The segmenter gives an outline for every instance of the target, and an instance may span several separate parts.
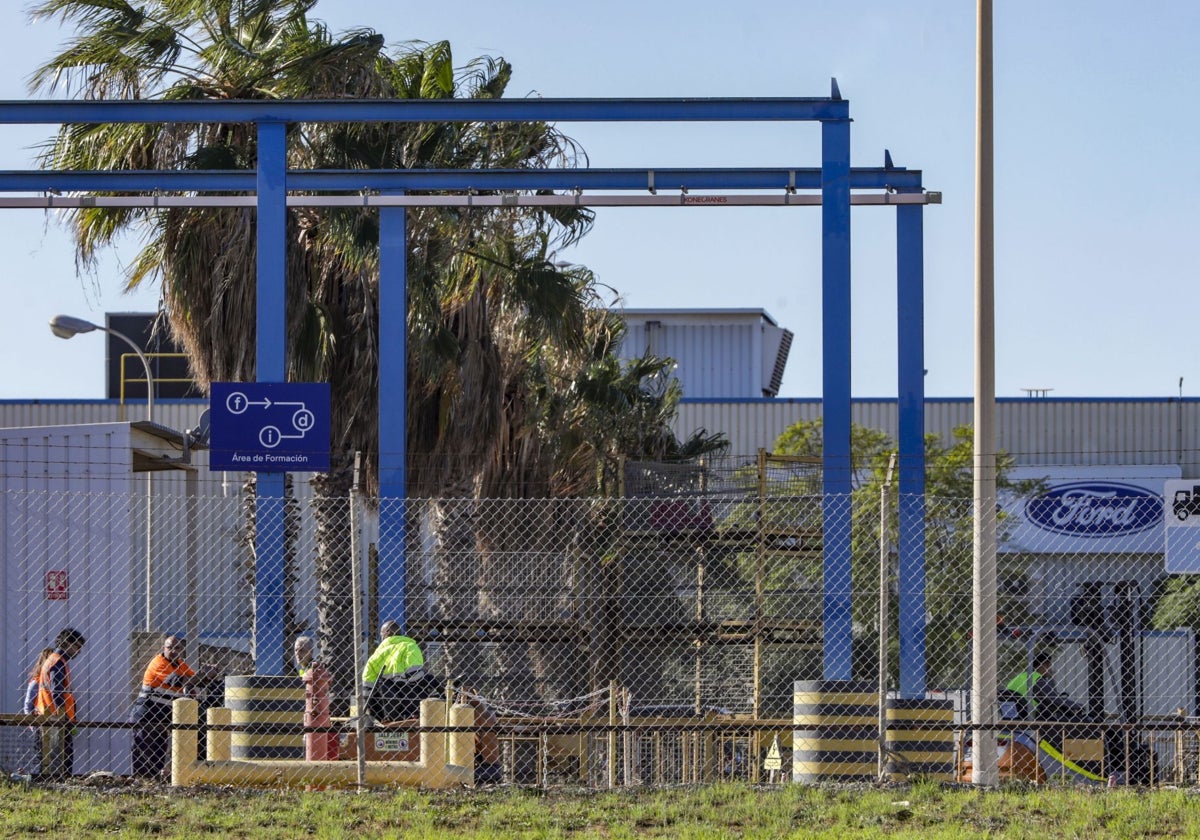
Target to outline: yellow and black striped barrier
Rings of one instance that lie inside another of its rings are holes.
[[[231,723],[243,729],[233,731],[231,739],[231,754],[233,759],[272,759],[287,758],[304,759],[305,753],[302,725],[304,717],[305,699],[303,683],[298,676],[284,675],[238,675],[225,677],[225,706],[231,710]],[[273,724],[295,724],[297,729],[293,732],[281,733],[270,730]]]
[[[885,768],[886,777],[892,781],[912,781],[922,778],[938,781],[953,781],[955,771],[954,708],[950,699],[906,699],[892,698],[887,701],[886,717],[887,727],[885,742],[887,749]]]
[[[794,684],[793,780],[799,782],[838,781],[875,781],[878,776],[878,691],[872,683],[836,680],[798,681]]]

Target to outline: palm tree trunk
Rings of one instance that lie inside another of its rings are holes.
[[[349,495],[353,477],[353,469],[348,457],[335,453],[331,456],[331,468],[329,472],[316,475],[311,480],[315,495],[312,503],[315,527],[318,636],[323,661],[329,664],[333,679],[332,695],[339,711],[347,706],[355,688],[353,618],[356,601],[352,583],[352,564],[354,560],[352,549]]]
[[[477,549],[475,528],[478,502],[468,498],[445,498],[431,501],[426,511],[428,532],[432,537],[431,561],[433,569],[429,608],[430,617],[451,627],[452,638],[479,618],[478,589],[479,555]],[[474,685],[484,685],[483,655],[477,642],[449,641],[442,650],[443,674]]]

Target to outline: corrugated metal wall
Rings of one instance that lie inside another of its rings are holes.
[[[146,419],[147,408],[145,400],[127,402],[123,407],[117,400],[2,400],[0,404],[0,428],[14,428],[102,423],[142,420]],[[170,400],[156,402],[154,407],[155,423],[179,430],[194,429],[200,415],[208,406],[207,400]]]
[[[1028,399],[997,400],[997,446],[1024,464],[1180,464],[1184,477],[1200,477],[1200,399]],[[690,399],[681,404],[675,428],[682,435],[703,427],[710,432],[725,431],[732,443],[731,455],[753,455],[760,447],[771,449],[777,437],[792,423],[821,417],[820,399]],[[0,427],[17,427],[112,422],[122,419],[122,407],[115,401],[93,400],[85,401],[0,401]],[[974,403],[968,398],[929,399],[926,404],[925,429],[949,441],[953,427],[972,424]],[[855,400],[852,407],[852,421],[896,436],[896,400]],[[154,406],[157,423],[181,430],[194,427],[206,401],[167,401]],[[130,403],[124,407],[125,419],[143,419],[145,404]]]
[[[678,364],[675,374],[687,394],[702,398],[725,397],[761,397],[763,392],[762,323],[675,323],[668,321],[630,320],[627,326],[628,332],[620,353],[622,358],[632,358],[640,355],[648,349],[651,353],[676,359]]]
[[[1013,455],[1018,463],[1034,465],[1179,464],[1185,477],[1200,477],[1200,399],[1025,399],[997,400],[997,447]],[[770,450],[779,434],[795,422],[820,418],[822,405],[818,399],[688,400],[681,405],[675,428],[678,434],[687,434],[698,428],[726,432],[731,441],[731,455],[751,455],[761,447]],[[926,402],[925,430],[949,442],[954,427],[973,424],[973,402],[968,399],[933,399]],[[855,400],[852,407],[852,422],[896,435],[897,413],[895,400]]]

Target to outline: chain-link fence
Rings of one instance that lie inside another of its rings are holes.
[[[382,499],[314,497],[307,482],[288,483],[283,500],[257,498],[251,481],[210,494],[182,477],[159,477],[129,493],[11,489],[4,494],[4,618],[0,762],[7,773],[172,773],[179,783],[313,784],[398,783],[432,786],[491,782],[596,786],[695,783],[719,780],[969,778],[972,638],[972,501],[958,498],[924,498],[921,539],[900,540],[897,489],[863,483],[848,500],[849,590],[830,587],[819,460],[758,456],[729,466],[626,464],[623,496],[604,499]],[[1164,574],[1163,515],[1185,522],[1191,510],[1163,500],[1161,477],[1147,476],[1142,493],[1120,487],[1031,485],[998,507],[998,646],[1000,777],[1191,784],[1197,782],[1195,622],[1200,619],[1200,594],[1189,577]],[[280,523],[283,574],[270,592],[257,580],[262,522]],[[383,670],[366,664],[391,619],[418,644],[425,665],[387,641]],[[62,661],[34,669],[43,648],[64,648],[64,627],[87,637],[64,685]],[[76,698],[75,720],[22,716],[30,682],[35,705],[62,713],[67,692]],[[312,639],[315,667],[301,654],[307,679],[300,678],[296,639]],[[849,610],[844,636],[828,631],[830,610]],[[919,567],[924,587],[914,593],[898,573]],[[164,636],[188,640],[186,649],[163,651]],[[897,556],[902,541],[917,557]]]

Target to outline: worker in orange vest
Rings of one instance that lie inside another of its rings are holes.
[[[172,703],[192,690],[197,678],[196,671],[183,660],[187,640],[170,634],[164,638],[161,652],[152,659],[145,670],[141,687],[130,714],[130,722],[136,725],[132,746],[132,767],[135,777],[161,778],[166,773],[170,749],[170,726],[172,718]]]
[[[86,641],[82,633],[70,626],[60,631],[56,638],[54,650],[44,661],[38,677],[38,687],[34,710],[37,715],[64,715],[72,725],[76,720],[76,702],[72,687],[70,668],[68,662],[79,655]],[[43,775],[52,779],[64,779],[71,775],[73,768],[73,726],[46,726],[42,728]]]

